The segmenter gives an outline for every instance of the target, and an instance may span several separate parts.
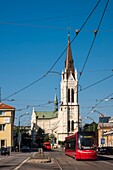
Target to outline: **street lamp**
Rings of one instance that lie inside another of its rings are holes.
[[[104,101],[106,102],[112,100],[113,100],[113,98],[106,98]]]
[[[97,112],[98,113],[100,117],[104,117],[104,113],[103,115],[100,111],[96,110],[92,110],[91,113]]]
[[[84,118],[88,119],[87,118],[92,120],[94,123],[94,119],[88,116]]]
[[[101,121],[102,125],[102,132],[101,136],[102,136],[101,140],[102,148],[104,143],[105,143],[104,134],[104,124],[103,120],[104,114],[103,115],[100,111],[94,110],[90,113],[98,112],[96,113],[98,113],[101,118],[102,116],[102,123]]]
[[[49,71],[49,73],[57,74],[61,76],[61,73],[60,73],[56,71]]]
[[[28,111],[27,113],[23,114],[19,116],[19,125],[18,138],[19,150],[20,152],[20,145],[21,139],[20,126],[20,118],[26,115],[29,115]]]
[[[93,121],[93,131],[95,131],[94,121],[95,123],[94,119],[88,116],[84,118],[89,119]]]

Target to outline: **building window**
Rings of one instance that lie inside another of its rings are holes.
[[[72,102],[73,104],[74,102],[74,89],[71,89]]]
[[[68,102],[70,102],[70,89],[68,89]]]
[[[5,140],[1,140],[1,147],[5,146]]]
[[[5,111],[0,111],[0,115],[5,115]]]
[[[63,80],[64,78],[64,73],[63,75]]]
[[[0,124],[0,131],[4,131],[5,129],[5,124]]]

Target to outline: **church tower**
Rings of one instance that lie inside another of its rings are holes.
[[[70,43],[70,35],[68,35],[68,42],[66,58],[65,63],[65,67],[63,73],[62,71],[61,84],[61,103],[58,114],[58,123],[59,121],[58,128],[58,141],[64,141],[66,136],[73,134],[77,131],[78,131],[79,123],[79,113],[78,96],[78,86],[77,75],[77,71],[74,67],[74,60],[73,60],[71,48]]]

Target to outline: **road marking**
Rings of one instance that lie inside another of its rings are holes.
[[[30,157],[27,158],[27,159],[23,161],[20,165],[13,169],[13,170],[17,170],[27,161]]]
[[[111,165],[113,165],[113,163],[112,163],[105,161],[100,161]]]
[[[55,161],[60,169],[61,170],[63,170],[61,166],[60,165],[56,159]]]

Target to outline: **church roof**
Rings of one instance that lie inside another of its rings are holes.
[[[57,118],[58,116],[58,112],[54,112],[42,111],[35,111],[36,116],[38,116],[38,119],[48,119]]]
[[[74,63],[73,59],[72,54],[70,43],[70,35],[68,35],[68,44],[66,57],[65,64],[65,68],[68,74],[73,73],[71,74],[75,77]]]

